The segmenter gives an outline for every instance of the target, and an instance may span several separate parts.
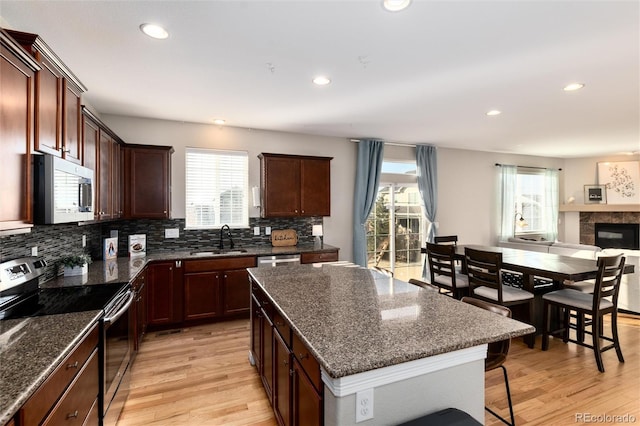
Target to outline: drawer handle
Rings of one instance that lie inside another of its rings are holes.
[[[285,325],[284,322],[278,321],[275,322],[276,326],[280,327]]]
[[[76,410],[72,413],[68,414],[66,418],[69,419],[73,418],[77,418],[79,413],[78,414],[78,410]]]
[[[309,354],[307,353],[304,354],[300,353],[299,356],[300,360],[305,360],[303,359],[309,358]]]
[[[72,364],[68,364],[67,367],[67,369],[78,368],[79,363],[80,362],[76,361]]]

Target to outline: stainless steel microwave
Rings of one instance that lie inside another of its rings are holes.
[[[86,221],[94,219],[94,171],[61,158],[46,154],[44,155],[34,155],[34,221],[38,224],[51,224]]]

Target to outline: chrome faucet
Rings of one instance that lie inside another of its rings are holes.
[[[221,227],[220,231],[219,248],[220,250],[224,249],[223,238],[223,232],[226,228],[226,237],[229,239],[230,243],[230,248],[232,249],[234,248],[234,244],[231,233],[230,227],[226,224]]]

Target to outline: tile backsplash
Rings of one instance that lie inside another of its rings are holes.
[[[63,256],[87,251],[95,261],[102,259],[102,240],[110,236],[112,230],[118,230],[118,249],[119,257],[127,257],[127,235],[136,234],[146,234],[148,253],[167,251],[198,250],[218,247],[220,234],[219,230],[185,230],[185,219],[150,220],[141,219],[137,220],[123,220],[83,225],[73,224],[45,225],[35,225],[30,233],[0,236],[0,262],[24,256],[30,256],[32,247],[37,247],[39,256],[44,257],[48,264],[45,275],[45,281],[63,272],[55,263]],[[233,240],[236,246],[255,246],[271,244],[270,236],[265,235],[265,227],[270,226],[272,230],[285,229],[295,229],[298,234],[299,242],[313,242],[312,225],[322,224],[322,217],[312,217],[310,218],[280,218],[276,219],[250,218],[250,228],[231,228]],[[165,238],[165,229],[174,229],[179,228],[179,238]],[[254,227],[260,227],[260,236],[254,236],[253,232]],[[86,249],[82,247],[83,234],[86,238]],[[225,238],[225,248],[229,243]]]

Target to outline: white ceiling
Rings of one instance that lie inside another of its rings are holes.
[[[640,151],[640,3],[636,1],[414,1],[406,11],[394,13],[383,10],[378,0],[344,1],[313,0],[283,1],[0,1],[0,16],[5,27],[39,34],[90,90],[83,97],[101,113],[207,123],[220,116],[231,126],[353,138],[372,137],[398,143],[431,143],[438,146],[559,157],[581,157]],[[162,24],[171,34],[165,41],[152,40],[139,31],[139,25],[146,22]],[[329,75],[333,82],[323,88],[310,82],[319,73]],[[584,90],[564,93],[563,86],[574,81],[586,83]],[[503,110],[502,116],[488,117],[484,113],[491,109]]]

